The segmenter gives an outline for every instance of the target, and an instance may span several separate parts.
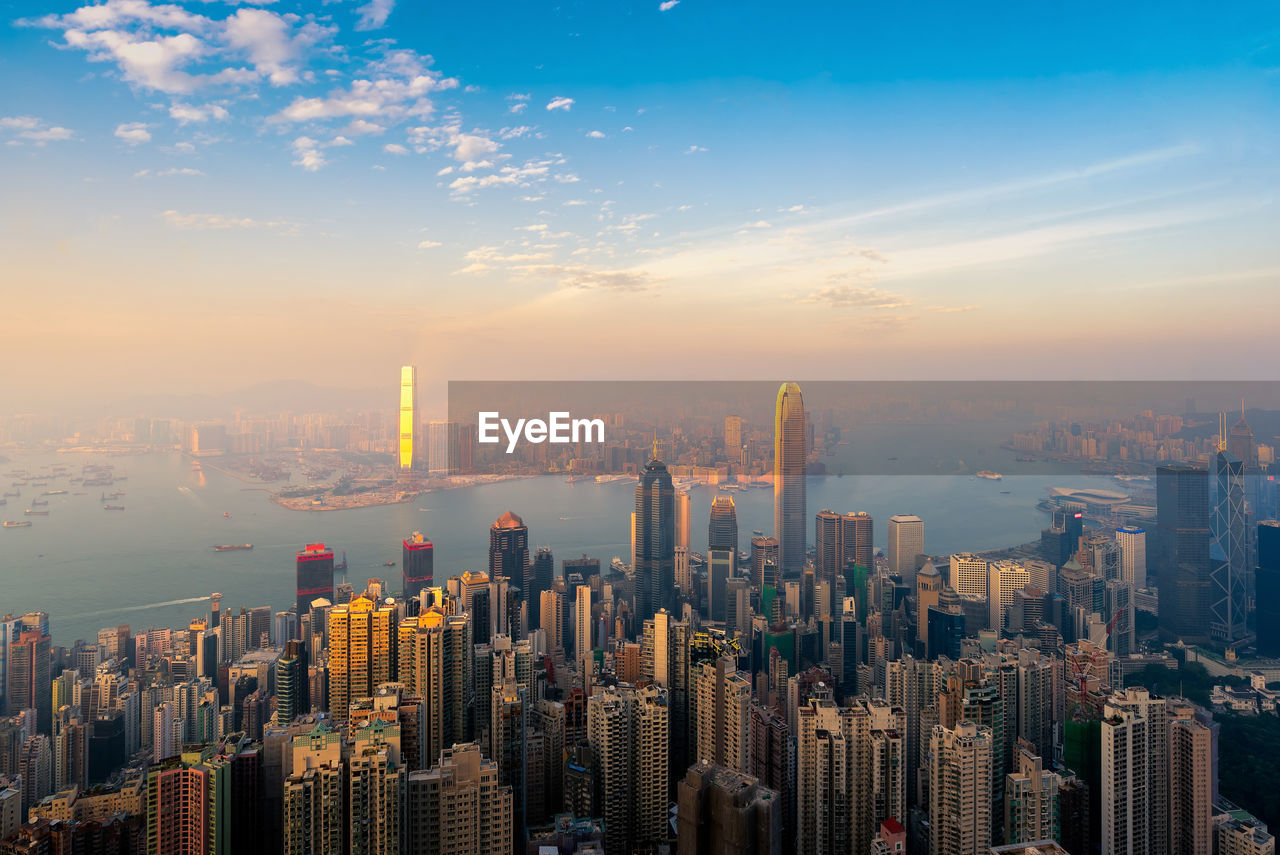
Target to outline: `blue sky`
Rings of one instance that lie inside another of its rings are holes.
[[[288,377],[368,387],[413,360],[429,379],[523,376],[1138,377],[1264,376],[1274,362],[1280,269],[1276,213],[1280,12],[1273,4],[962,4],[568,3],[564,4],[250,3],[113,1],[100,5],[6,3],[0,39],[0,164],[7,313],[0,317],[0,360],[12,367],[0,391],[35,408],[71,369],[107,392],[217,389]]]

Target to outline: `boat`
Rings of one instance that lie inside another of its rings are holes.
[[[381,566],[388,567],[392,567],[396,566],[396,561],[388,561],[383,563]]]
[[[999,492],[1002,494],[1011,494],[1011,491],[1007,490],[1003,490]]]
[[[23,520],[25,521],[5,521],[0,523],[0,527],[7,528],[26,527],[30,527],[33,523]]]
[[[42,494],[46,496],[63,495],[67,494],[67,490],[58,489],[53,490],[47,490]]]
[[[43,500],[33,499],[31,503],[33,507],[43,506],[47,506],[49,504],[47,500]]]
[[[1035,462],[1037,458],[1033,456],[1027,455],[1019,455],[1015,457],[1015,462],[1024,463]]]
[[[1002,474],[988,470],[982,470],[974,474],[979,478],[982,478],[987,480],[998,481],[1002,480]]]
[[[104,510],[115,511],[124,511],[126,507],[119,505],[104,505]]]
[[[247,543],[246,544],[230,545],[216,545],[212,547],[216,552],[233,551],[252,550],[254,545]]]
[[[227,519],[231,518],[231,516],[229,512],[223,512],[223,517]]]
[[[32,516],[47,516],[51,513],[48,510],[40,511],[30,509],[26,509],[24,512],[25,515]]]

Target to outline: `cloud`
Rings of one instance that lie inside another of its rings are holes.
[[[293,164],[311,172],[317,171],[329,162],[321,149],[354,145],[353,141],[343,136],[339,135],[327,141],[320,141],[308,136],[300,136],[290,144],[295,156]]]
[[[383,77],[376,79],[355,79],[347,89],[335,89],[326,97],[298,97],[270,120],[280,122],[301,122],[346,117],[399,119],[408,116],[428,116],[435,110],[427,96],[431,93],[457,87],[457,81],[427,70],[406,78]]]
[[[178,121],[181,126],[192,123],[203,123],[210,120],[226,120],[229,116],[229,112],[223,107],[217,104],[195,105],[174,102],[169,109],[169,116]]]
[[[877,310],[887,310],[904,308],[910,305],[910,300],[901,295],[870,287],[863,287],[848,285],[832,285],[815,290],[805,297],[796,301],[800,303],[825,305],[831,308],[867,308]]]
[[[355,25],[355,29],[359,31],[366,31],[380,28],[384,26],[395,5],[395,0],[371,0],[367,4],[356,9],[356,13],[360,16]]]
[[[805,209],[803,204],[797,204],[791,206],[777,209],[780,213],[802,213]]]
[[[49,125],[42,120],[32,115],[0,117],[0,130],[11,134],[14,140],[25,140],[41,146],[47,142],[69,140],[72,136],[73,132],[65,127]]]
[[[981,307],[973,303],[966,305],[952,306],[936,305],[932,305],[924,307],[927,311],[934,311],[947,314],[968,312],[976,310]]]
[[[281,221],[262,220],[244,217],[233,217],[219,214],[201,213],[184,213],[174,210],[165,210],[162,215],[169,224],[177,228],[199,230],[256,229],[275,229],[289,227],[288,223]]]
[[[440,241],[422,240],[417,245],[417,249],[426,249],[438,247],[443,245]]]
[[[690,145],[690,147],[683,153],[688,154],[699,153],[708,151],[708,148],[702,146],[696,145]]]
[[[555,276],[559,281],[560,287],[571,290],[626,292],[636,292],[649,290],[655,287],[658,281],[655,277],[648,273],[636,270],[618,270],[596,269],[584,266],[557,265],[531,272]]]
[[[679,4],[682,0],[665,0],[659,4],[659,11],[664,12],[669,11]]]
[[[548,111],[558,110],[569,111],[575,103],[575,99],[562,96],[558,96],[549,101],[544,108]]]
[[[383,150],[388,153],[398,155],[405,155],[409,154],[409,150],[404,146],[399,144],[392,143],[384,145]]]
[[[520,138],[529,134],[534,130],[531,126],[526,126],[522,125],[513,127],[504,127],[499,132],[499,136],[505,140]]]
[[[587,138],[594,139],[603,139],[607,136],[604,133],[598,130],[592,130],[586,134]]]
[[[149,124],[138,122],[119,124],[114,131],[114,135],[130,145],[139,145],[150,141],[152,137],[148,129]]]
[[[153,171],[149,169],[143,169],[134,173],[134,178],[149,177],[188,176],[205,176],[204,172],[198,169],[188,167],[176,168]]]
[[[376,134],[381,134],[387,129],[382,125],[362,119],[356,119],[351,122],[344,128],[343,132],[354,136]]]
[[[509,106],[508,111],[513,114],[522,114],[527,108],[529,104],[522,102],[517,102]]]
[[[336,28],[323,27],[313,22],[307,22],[294,35],[292,21],[267,10],[242,8],[225,20],[225,37],[229,45],[246,53],[258,72],[266,77],[274,87],[296,83],[299,79],[297,65],[306,49],[335,32]]]

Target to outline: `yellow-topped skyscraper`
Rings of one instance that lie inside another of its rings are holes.
[[[398,466],[401,471],[407,471],[413,468],[416,450],[416,421],[418,417],[418,407],[416,377],[416,366],[406,365],[401,368],[399,423],[399,441]]]

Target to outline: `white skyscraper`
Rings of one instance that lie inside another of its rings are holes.
[[[988,563],[988,603],[991,627],[998,631],[1004,628],[1006,615],[1018,592],[1029,584],[1030,577],[1026,569],[1017,562],[1009,560],[1001,560]]]
[[[961,720],[953,730],[936,724],[931,734],[929,752],[929,811],[931,819],[929,855],[985,855],[991,846],[992,826],[993,738],[991,728]]]
[[[887,555],[890,573],[896,573],[906,581],[914,583],[915,565],[916,556],[925,552],[924,541],[924,522],[919,516],[907,514],[900,514],[889,517]]]
[[[1146,555],[1146,529],[1134,526],[1124,526],[1116,530],[1116,539],[1121,551],[1121,573],[1123,580],[1132,584],[1135,590],[1147,588],[1146,575],[1147,568]]]
[[[950,555],[949,583],[956,593],[965,596],[988,597],[988,561],[978,556],[968,553]]]
[[[579,585],[576,590],[575,599],[575,646],[580,673],[584,679],[591,673],[591,660],[593,659],[592,644],[591,588],[587,585]]]

